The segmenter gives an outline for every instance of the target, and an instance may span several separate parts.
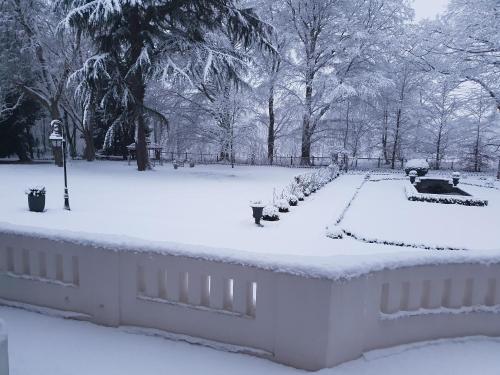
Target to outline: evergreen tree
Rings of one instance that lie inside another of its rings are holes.
[[[160,115],[146,106],[144,101],[147,82],[152,79],[168,79],[219,76],[237,78],[239,68],[244,64],[244,57],[232,47],[234,42],[246,47],[257,43],[266,47],[269,29],[265,23],[261,22],[252,9],[239,9],[233,0],[144,0],[140,1],[120,0],[60,0],[59,5],[68,11],[64,25],[77,29],[90,36],[95,43],[98,53],[87,62],[92,65],[92,69],[85,69],[98,79],[104,79],[109,82],[103,101],[110,100],[121,102],[124,108],[122,119],[136,130],[136,149],[138,170],[143,171],[149,166],[146,144],[147,123],[149,118]],[[87,95],[91,95],[94,90],[87,90]]]

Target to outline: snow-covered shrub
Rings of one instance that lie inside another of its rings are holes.
[[[429,166],[428,162],[424,159],[412,159],[408,160],[405,166],[405,172],[407,176],[411,170],[415,170],[420,177],[425,176],[429,170]]]
[[[311,190],[310,192],[309,188],[305,188],[303,192],[304,196],[307,197],[311,194]]]
[[[495,179],[492,177],[490,178],[486,181],[485,186],[489,188],[494,188],[495,186]]]
[[[297,196],[293,195],[295,194],[290,194],[288,197],[288,202],[290,206],[297,206],[298,204],[298,200]]]
[[[305,197],[303,192],[302,191],[298,191],[296,194],[296,196],[299,201],[303,201]]]
[[[25,190],[25,194],[32,196],[38,197],[41,196],[45,196],[46,192],[46,190],[44,186],[33,186],[35,187],[30,187]]]
[[[279,220],[279,217],[278,208],[273,205],[266,205],[263,210],[263,214],[262,219],[266,221],[275,221]]]
[[[289,212],[290,206],[288,202],[285,198],[282,198],[277,201],[276,205],[279,211],[279,212],[284,213]]]
[[[342,239],[344,234],[341,228],[337,226],[331,226],[333,227],[328,227],[326,230],[326,236],[333,239]]]

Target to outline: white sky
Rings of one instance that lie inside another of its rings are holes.
[[[417,21],[425,18],[429,18],[431,19],[435,17],[439,13],[445,10],[448,0],[413,0],[413,6],[415,10],[416,16]]]

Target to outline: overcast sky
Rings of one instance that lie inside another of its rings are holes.
[[[448,0],[413,0],[414,4],[413,5],[415,9],[416,15],[416,20],[420,20],[424,18],[433,18],[439,13],[445,10]]]

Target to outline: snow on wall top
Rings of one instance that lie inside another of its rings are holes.
[[[427,251],[423,250],[381,253],[380,250],[372,255],[342,255],[309,257],[300,255],[288,256],[257,254],[225,248],[215,248],[169,242],[149,241],[130,237],[51,230],[9,224],[4,222],[0,222],[0,235],[18,235],[64,242],[116,251],[151,252],[211,261],[254,267],[275,272],[285,273],[310,278],[324,278],[334,280],[342,280],[356,278],[370,273],[387,269],[395,269],[415,266],[453,264],[482,264],[487,265],[500,263],[500,250],[490,251]]]

